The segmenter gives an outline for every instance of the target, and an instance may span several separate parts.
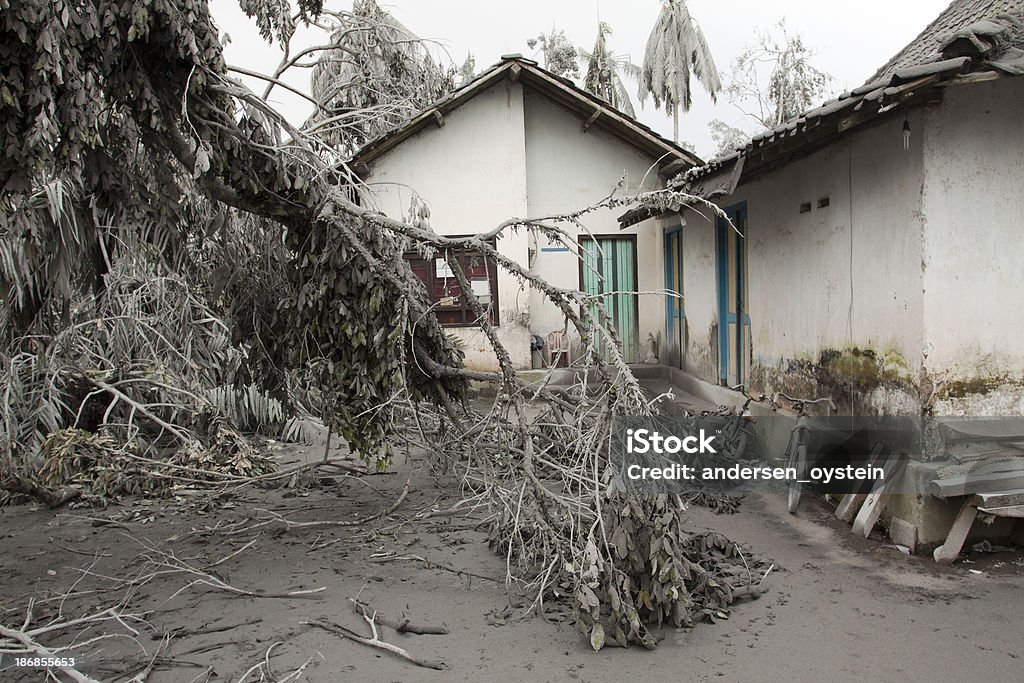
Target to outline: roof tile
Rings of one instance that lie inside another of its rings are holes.
[[[940,49],[945,37],[952,33],[981,20],[995,17],[1003,13],[1024,11],[1024,0],[953,0],[949,6],[912,41],[903,48],[873,75],[868,81],[886,80],[895,72],[903,68],[942,59]]]

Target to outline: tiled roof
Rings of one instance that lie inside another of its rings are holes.
[[[949,6],[912,41],[901,50],[876,72],[868,81],[876,81],[892,74],[898,69],[940,60],[941,56],[940,50],[944,40],[949,34],[964,28],[983,19],[990,19],[1007,12],[1024,12],[1024,0],[953,0]]]
[[[687,174],[689,178],[701,177],[726,165],[731,164],[740,156],[782,140],[788,137],[795,143],[803,136],[826,122],[842,117],[857,115],[857,119],[866,119],[875,114],[890,110],[909,93],[914,93],[916,85],[929,77],[946,78],[962,73],[972,62],[968,56],[949,59],[896,69],[889,74],[838,96],[820,106],[806,111],[797,117],[772,129],[754,135],[747,145],[730,154],[712,160],[704,166],[691,169]],[[840,129],[847,130],[852,125],[843,125]]]

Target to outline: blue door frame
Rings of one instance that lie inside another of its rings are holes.
[[[678,367],[683,368],[685,355],[684,338],[685,305],[683,297],[683,252],[682,225],[666,228],[664,236],[665,276],[666,302],[666,341],[676,348]]]
[[[719,353],[719,382],[728,385],[747,384],[750,354],[750,319],[747,307],[746,248],[747,214],[746,201],[724,210],[733,226],[720,216],[716,222],[716,260],[718,287]]]

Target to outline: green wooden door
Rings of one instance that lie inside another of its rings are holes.
[[[639,362],[640,343],[638,337],[638,326],[635,237],[612,237],[582,238],[581,281],[582,291],[586,294],[599,297],[607,314],[611,316],[625,359],[629,363]],[[598,339],[600,351],[608,356],[607,339]],[[597,309],[595,304],[590,311],[596,315]]]

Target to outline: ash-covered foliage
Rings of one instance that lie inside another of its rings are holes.
[[[684,530],[676,508],[665,493],[649,498],[615,496],[604,502],[603,533],[610,535],[607,553],[602,553],[594,539],[588,540],[581,568],[571,567],[579,575],[574,594],[579,627],[590,636],[592,646],[598,650],[610,639],[623,648],[634,642],[652,649],[656,643],[650,628],[663,625],[680,627],[727,617],[731,606],[740,595],[757,594],[765,568],[759,559],[745,558],[739,546],[717,532],[692,533]]]
[[[330,38],[330,48],[320,53],[312,73],[311,92],[320,105],[307,125],[307,129],[348,153],[356,151],[360,146],[400,125],[426,107],[455,89],[459,72],[444,54],[430,48],[391,14],[381,9],[376,0],[355,0],[351,14],[334,15],[334,29]]]
[[[162,489],[168,481],[149,481],[144,460],[187,464],[200,479],[203,471],[264,474],[269,462],[241,432],[267,437],[294,438],[300,434],[296,413],[298,398],[289,394],[285,376],[276,396],[251,380],[268,361],[254,343],[234,340],[224,316],[245,311],[245,306],[227,306],[222,292],[216,304],[190,274],[172,273],[151,246],[137,243],[120,245],[98,293],[85,289],[40,311],[41,321],[25,334],[15,335],[9,324],[0,325],[9,335],[0,355],[0,388],[6,399],[0,422],[0,479],[21,478],[48,487],[79,483],[98,495],[153,492]],[[249,282],[250,294],[260,289]]]
[[[458,400],[465,382],[453,375],[400,377],[414,348],[442,367],[458,367],[461,355],[440,327],[406,263],[395,259],[400,239],[359,219],[350,177],[337,150],[290,127],[269,105],[230,77],[214,23],[204,0],[113,0],[101,3],[29,0],[11,5],[3,14],[0,72],[5,77],[0,109],[7,143],[0,151],[0,264],[0,288],[6,297],[15,331],[25,333],[38,323],[49,300],[66,300],[77,282],[100,292],[105,285],[111,225],[124,226],[139,242],[157,248],[173,264],[186,243],[207,238],[209,213],[196,212],[208,197],[252,215],[272,226],[282,247],[288,282],[277,301],[257,312],[257,329],[247,330],[240,315],[238,331],[256,332],[255,343],[280,365],[315,378],[325,421],[357,450],[373,460],[385,455],[390,412],[379,407],[408,382],[432,400]],[[51,212],[46,190],[54,182],[67,189],[61,212]],[[254,3],[250,9],[274,25],[282,3]],[[261,385],[274,384],[266,371],[252,380]]]

